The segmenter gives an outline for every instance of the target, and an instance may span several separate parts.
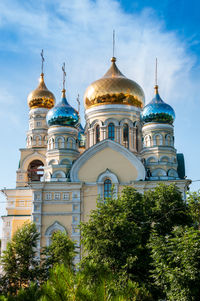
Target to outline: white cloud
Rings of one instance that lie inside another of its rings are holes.
[[[154,67],[155,57],[158,57],[159,65],[159,82],[161,86],[163,95],[168,98],[178,98],[173,90],[181,85],[186,82],[191,78],[190,70],[194,63],[194,57],[188,54],[184,42],[179,40],[175,33],[170,33],[165,31],[163,22],[157,19],[153,11],[149,9],[144,11],[138,15],[130,15],[122,11],[118,2],[111,0],[100,0],[96,1],[86,0],[62,1],[58,0],[50,1],[35,1],[25,5],[24,2],[9,1],[0,4],[1,18],[5,27],[8,24],[16,26],[16,30],[20,36],[18,41],[19,47],[22,43],[30,53],[30,57],[42,48],[46,49],[47,60],[51,65],[49,68],[58,79],[60,76],[60,66],[62,61],[66,60],[70,78],[71,90],[70,94],[74,97],[74,91],[80,90],[83,93],[84,88],[93,80],[102,75],[108,66],[108,60],[112,52],[112,31],[114,27],[116,31],[116,51],[118,59],[118,64],[123,73],[139,82],[144,87],[148,101],[152,94],[152,89],[154,82]],[[58,85],[59,80],[55,83]]]
[[[46,76],[48,85],[58,98],[60,97],[61,81],[61,64],[66,60],[68,96],[72,104],[76,105],[74,100],[78,92],[83,98],[84,91],[89,84],[103,75],[109,66],[109,60],[112,55],[112,29],[116,30],[116,54],[118,59],[117,63],[122,73],[138,82],[144,89],[147,103],[153,95],[155,57],[158,57],[158,76],[161,96],[169,103],[191,98],[191,91],[196,95],[199,72],[194,77],[191,71],[195,61],[195,56],[190,53],[185,42],[180,40],[176,33],[166,31],[164,21],[159,20],[153,10],[145,9],[141,14],[128,14],[124,12],[117,1],[111,0],[85,0],[63,1],[57,0],[41,1],[37,0],[28,2],[9,0],[0,4],[0,29],[8,28],[18,36],[12,46],[12,40],[1,42],[1,47],[10,47],[10,51],[27,52],[30,56],[30,60],[35,60],[36,54],[38,55],[38,65],[32,64],[32,68],[38,70],[35,74],[39,74],[39,53],[44,47],[46,59]],[[32,88],[36,84],[36,78],[32,85]],[[21,72],[14,68],[13,72]],[[27,67],[22,63],[22,69]]]

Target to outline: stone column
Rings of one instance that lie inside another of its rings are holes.
[[[107,137],[107,126],[103,126],[102,125],[101,130],[100,140],[105,140]]]
[[[116,142],[120,143],[120,135],[121,137],[120,132],[120,126],[117,126],[115,127],[116,131],[116,140],[115,138]]]
[[[94,129],[92,128],[88,130],[89,134],[89,144],[88,142],[89,146],[90,147],[94,145]]]
[[[137,140],[136,133],[136,127],[134,127],[133,130],[133,148],[135,152],[137,151],[136,148],[136,138]]]
[[[133,143],[134,145],[133,141],[133,137],[134,133],[133,131],[133,127],[129,127],[129,147],[130,151],[134,151]]]

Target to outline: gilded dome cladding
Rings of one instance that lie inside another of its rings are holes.
[[[92,83],[87,89],[84,96],[84,100],[85,108],[87,109],[91,107],[96,105],[109,104],[120,104],[131,105],[137,107],[142,108],[144,104],[144,93],[141,87],[135,82],[127,78],[120,72],[115,63],[116,59],[113,57],[111,60],[112,64],[110,68],[104,76],[100,79]]]
[[[55,97],[52,92],[49,91],[46,86],[44,80],[44,74],[42,73],[40,77],[39,86],[28,95],[28,104],[31,109],[34,108],[45,108],[50,109],[54,106],[55,102]]]

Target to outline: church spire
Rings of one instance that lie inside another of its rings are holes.
[[[157,58],[156,56],[155,70],[155,84],[154,88],[155,90],[155,94],[158,94],[158,63]]]
[[[65,62],[64,62],[62,67],[63,75],[63,85],[62,94],[62,98],[66,98],[65,92],[66,92],[65,86],[66,84],[66,75],[65,66]]]

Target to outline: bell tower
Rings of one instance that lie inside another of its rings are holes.
[[[43,175],[43,170],[46,163],[45,157],[46,153],[47,143],[47,134],[48,128],[46,122],[46,116],[49,110],[54,107],[55,99],[53,93],[48,90],[44,81],[44,62],[43,49],[41,55],[42,60],[41,69],[41,73],[38,87],[34,90],[28,95],[29,115],[29,128],[27,132],[26,144],[26,148],[20,149],[21,155],[19,165],[17,172],[17,176],[16,187],[27,186],[28,182],[35,181],[40,181]]]
[[[145,166],[146,170],[146,176],[147,180],[175,180],[179,179],[177,171],[177,167],[176,150],[174,146],[174,128],[173,124],[175,117],[175,113],[172,107],[164,102],[161,98],[158,91],[158,86],[156,83],[155,88],[155,96],[149,104],[145,106],[142,112],[141,117],[143,124],[142,130],[143,142],[143,148],[141,152],[143,162]]]

